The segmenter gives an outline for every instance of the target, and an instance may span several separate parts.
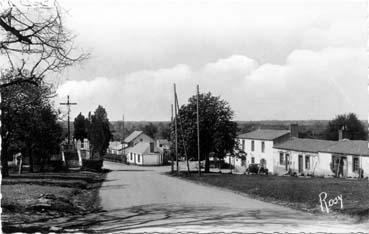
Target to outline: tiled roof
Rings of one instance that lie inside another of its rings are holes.
[[[132,132],[129,136],[127,136],[124,141],[126,143],[128,143],[132,141],[144,132],[142,131],[136,131]]]
[[[290,131],[288,130],[280,130],[264,129],[260,129],[254,131],[239,135],[238,138],[247,139],[267,140],[273,140],[290,133]]]
[[[324,152],[342,154],[364,156],[369,156],[368,141],[360,140],[344,140],[336,142],[336,144],[330,146],[323,150],[321,151]]]
[[[136,153],[141,154],[143,155],[153,153],[151,152],[150,151],[150,143],[148,142],[140,142],[138,143],[132,147],[127,148],[127,152],[132,152]],[[158,153],[159,151],[158,147],[154,144],[154,153]]]
[[[274,148],[281,149],[298,151],[307,152],[313,152],[315,153],[320,152],[326,149],[330,146],[337,144],[337,141],[320,140],[316,139],[300,138],[291,138],[291,139],[280,144],[274,146]]]

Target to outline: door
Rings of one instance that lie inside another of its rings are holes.
[[[342,160],[343,164],[343,173],[342,174],[344,178],[346,178],[348,173],[348,164],[347,159],[345,156]]]
[[[286,154],[285,157],[285,168],[287,172],[289,168],[288,169],[289,161],[289,154]]]
[[[300,155],[298,157],[298,169],[299,173],[302,173],[303,171],[303,157],[304,156]]]

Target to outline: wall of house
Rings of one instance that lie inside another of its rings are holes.
[[[132,141],[132,146],[140,142],[156,142],[153,139],[145,134],[141,133],[143,134],[141,134]]]
[[[331,169],[332,155],[333,154],[319,152],[318,155],[318,162],[314,175],[319,176],[333,176],[334,174]]]
[[[364,176],[365,177],[369,177],[369,157],[362,156],[348,155],[341,155],[347,158],[347,177],[353,177],[355,178],[359,176],[359,172],[353,170],[353,158],[357,157],[358,159],[359,157],[359,166],[362,170],[363,168]],[[326,175],[334,175],[330,168],[332,160],[332,155],[334,154],[328,153],[323,153],[321,152],[319,153],[321,161],[323,158],[324,162],[325,163],[321,163],[321,167],[319,168],[321,172],[321,174]]]
[[[312,174],[316,175],[320,172],[319,169],[319,156],[317,153],[311,152],[307,152],[288,150],[274,149],[273,153],[274,157],[273,159],[274,165],[274,173],[278,175],[282,175],[288,173],[289,169],[293,173],[308,175],[312,175]],[[302,157],[302,170],[300,173],[299,168],[299,158],[300,154]],[[286,167],[286,154],[290,155],[289,156],[289,162],[287,165],[287,170]],[[307,168],[307,163],[306,158],[309,157],[310,166],[311,167]],[[283,162],[281,165],[280,157],[280,153],[283,153]]]
[[[136,153],[131,151],[128,151],[127,156],[127,162],[131,164],[135,164],[136,163],[135,159],[136,161]]]
[[[332,157],[332,153],[325,153],[321,152],[317,153],[310,152],[303,152],[286,150],[274,149],[274,173],[278,175],[282,175],[287,173],[288,171],[285,166],[285,162],[282,164],[280,164],[280,153],[282,152],[284,155],[284,160],[287,153],[290,155],[290,162],[288,168],[293,172],[299,173],[299,166],[298,161],[299,155],[303,155],[303,169],[302,173],[316,176],[333,176],[334,174],[331,169]],[[353,171],[353,158],[358,156],[346,155],[342,155],[347,158],[347,177],[358,177],[359,175],[358,171]],[[359,162],[360,168],[364,169],[364,177],[369,177],[369,157],[359,157]],[[305,157],[310,155],[310,169],[306,169],[306,162]]]
[[[162,163],[162,158],[160,154],[148,154],[144,155],[144,158],[143,165],[161,165]]]
[[[138,165],[143,165],[143,155],[138,153],[135,153],[135,164]]]
[[[266,168],[267,166],[269,173],[273,173],[274,168],[273,163],[273,141],[263,140],[240,139],[239,138],[239,142],[241,142],[240,147],[243,151],[247,153],[246,160],[246,166],[248,166],[251,162],[252,164],[252,158],[254,158],[254,162],[256,163],[260,163],[261,158],[266,160]],[[265,149],[263,153],[262,151],[262,142],[266,143],[265,144]],[[243,149],[242,146],[242,140],[245,140],[245,146]],[[251,144],[252,146],[252,141],[254,141],[254,151],[252,151]]]

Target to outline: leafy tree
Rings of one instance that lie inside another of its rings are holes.
[[[6,88],[15,85],[23,85],[31,84],[38,87],[42,82],[47,74],[53,73],[54,74],[59,73],[66,68],[84,60],[88,57],[88,54],[82,53],[75,53],[74,36],[64,27],[62,19],[62,13],[57,1],[49,0],[44,1],[18,0],[10,0],[6,1],[0,1],[0,55],[5,58],[5,62],[1,64],[0,85],[0,102],[7,97],[1,98]],[[8,149],[1,148],[2,173],[5,177],[8,173],[7,165]],[[10,131],[15,129],[9,125],[9,127],[2,127],[2,137],[10,139]],[[28,107],[20,111],[31,111]],[[1,143],[2,148],[9,143]],[[15,94],[20,96],[24,94],[22,92]],[[27,134],[31,133],[28,130]]]
[[[170,128],[169,124],[165,123],[165,124],[160,123],[162,124],[159,124],[159,130],[158,130],[160,138],[166,139],[170,139]]]
[[[95,111],[93,115],[91,115],[90,120],[88,135],[89,140],[91,144],[92,154],[93,157],[97,154],[101,157],[106,154],[106,151],[109,145],[109,142],[112,136],[110,130],[110,126],[106,111],[103,107],[99,105]]]
[[[152,138],[155,138],[158,131],[157,125],[156,127],[153,123],[150,122],[150,123],[144,126],[143,128],[143,132]]]
[[[81,114],[83,113],[79,113],[79,114],[74,120],[74,137],[75,139],[83,141],[83,139],[87,138],[86,118]]]
[[[58,117],[58,113],[53,109],[51,105],[40,106],[37,116],[36,115],[37,120],[34,125],[32,131],[32,154],[36,156],[37,161],[41,164],[41,171],[43,171],[46,163],[49,162],[51,154],[56,154],[60,152],[60,144],[62,140],[62,129],[61,125],[57,123]]]
[[[2,113],[1,118],[3,124],[1,129],[2,141],[2,175],[7,177],[8,173],[7,162],[10,156],[14,153],[20,152],[30,158],[30,171],[33,172],[33,163],[35,160],[41,162],[42,168],[50,155],[58,151],[60,142],[61,128],[57,123],[57,119],[58,113],[54,110],[49,102],[50,89],[39,81],[37,85],[26,83],[19,83],[2,88],[2,95],[3,99],[1,103],[1,109]],[[11,76],[14,74],[8,73],[4,77]]]
[[[325,131],[325,136],[327,140],[338,140],[339,136],[338,132],[341,128],[343,131],[343,138],[347,138],[351,140],[366,140],[367,138],[367,134],[363,125],[358,119],[354,113],[351,113],[347,114],[337,115],[335,119],[329,121],[328,125]]]
[[[205,172],[209,172],[209,154],[212,153],[219,158],[223,158],[227,152],[232,152],[234,147],[237,129],[237,124],[232,121],[233,113],[228,103],[219,97],[214,96],[210,93],[199,94],[199,114],[200,136],[200,154],[202,160],[205,159]],[[178,123],[178,143],[179,151],[183,156],[184,152],[184,148],[183,145],[185,145],[188,156],[193,158],[197,158],[197,133],[196,116],[197,98],[196,96],[192,96],[186,105],[181,106],[177,119]]]

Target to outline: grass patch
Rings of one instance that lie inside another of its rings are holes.
[[[2,198],[1,204],[3,211],[2,216],[3,232],[11,232],[22,231],[26,232],[34,230],[32,223],[45,221],[62,217],[70,217],[76,215],[82,216],[94,212],[100,211],[100,203],[98,194],[101,184],[105,178],[106,173],[85,172],[67,172],[65,173],[28,173],[20,175],[13,175],[2,180],[1,188]],[[39,230],[48,231],[50,227],[39,227]]]
[[[263,200],[275,202],[280,204],[314,213],[321,213],[319,195],[322,191],[328,193],[327,201],[339,195],[342,195],[344,208],[341,210],[339,205],[335,205],[330,209],[333,211],[357,217],[361,220],[367,220],[369,216],[369,184],[367,180],[357,180],[330,178],[305,178],[273,176],[247,175],[221,174],[214,173],[204,174],[200,177],[193,174],[190,176],[182,172],[181,177],[189,180],[208,184],[233,190],[239,192],[244,193]]]

